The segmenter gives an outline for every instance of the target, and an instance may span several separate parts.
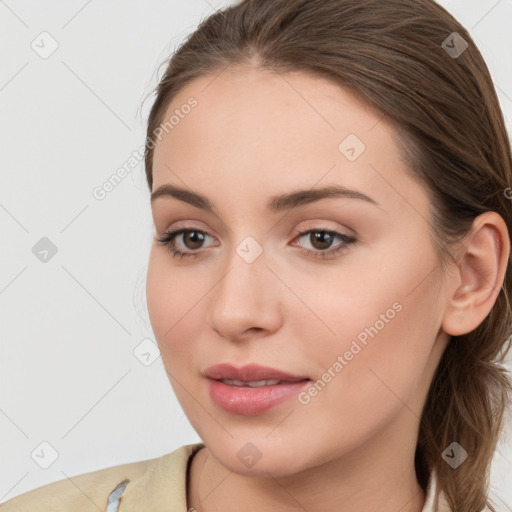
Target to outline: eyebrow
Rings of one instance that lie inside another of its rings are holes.
[[[273,196],[267,204],[266,208],[269,213],[276,213],[293,209],[327,198],[345,198],[362,200],[376,206],[381,206],[375,200],[361,192],[356,190],[352,190],[339,185],[330,185],[322,188],[316,188],[303,190],[299,190],[289,193]],[[177,187],[170,184],[164,184],[151,194],[151,204],[158,198],[165,197],[171,197],[189,204],[197,208],[214,213],[215,209],[214,205],[204,196],[186,189]]]

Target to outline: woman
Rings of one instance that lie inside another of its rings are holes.
[[[203,442],[184,446],[159,458],[108,468],[44,486],[2,504],[0,512],[49,510],[168,511],[263,510],[449,512],[496,510],[488,495],[489,468],[510,400],[510,379],[501,363],[510,345],[512,273],[510,265],[512,156],[503,117],[487,66],[467,31],[433,0],[247,0],[207,18],[170,59],[149,116],[145,160],[155,231],[147,275],[148,310],[169,380],[186,414]]]

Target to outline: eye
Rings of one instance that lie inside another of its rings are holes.
[[[159,244],[166,247],[170,250],[174,257],[182,258],[184,257],[197,256],[199,253],[192,252],[190,253],[176,248],[176,240],[179,236],[184,235],[182,240],[185,247],[192,251],[197,251],[205,240],[205,236],[209,236],[206,232],[196,229],[179,228],[165,233],[160,237],[155,238]]]
[[[317,258],[324,259],[331,258],[342,252],[349,250],[349,246],[357,242],[356,238],[334,230],[319,228],[303,231],[298,231],[298,239],[306,237],[306,241],[310,242],[313,249],[304,249],[300,252],[307,255],[312,255]],[[329,249],[335,239],[339,239],[341,242],[333,249]]]
[[[297,231],[298,239],[307,237],[314,249],[302,249],[302,253],[309,256],[312,255],[316,258],[324,259],[331,258],[342,252],[347,251],[350,245],[358,241],[355,237],[344,234],[337,231],[321,228],[318,228],[305,231]],[[179,228],[165,233],[160,237],[155,237],[155,240],[161,245],[167,247],[174,257],[180,258],[189,257],[195,257],[200,255],[199,249],[201,249],[206,237],[210,237],[206,232],[196,229]],[[177,248],[175,240],[182,235],[182,244],[188,251]],[[328,250],[336,238],[341,241],[336,248]]]

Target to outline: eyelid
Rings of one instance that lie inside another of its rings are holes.
[[[202,226],[205,225],[196,225],[196,223],[203,224],[199,221],[189,220],[184,219],[170,224],[166,223],[161,231],[161,236],[165,236],[168,232],[174,232],[182,229],[185,230],[195,230],[200,231],[205,233],[211,237],[216,238],[210,235],[210,230]],[[158,232],[161,230],[156,230],[158,236]]]
[[[328,221],[324,220],[316,219],[305,221],[300,223],[293,229],[292,234],[297,235],[301,233],[301,232],[313,230],[318,231],[335,231],[348,237],[358,237],[358,233],[354,230],[345,225],[335,224],[337,225],[328,225]]]
[[[310,219],[300,223],[295,226],[289,235],[295,237],[308,230],[327,231],[336,231],[349,237],[358,237],[358,233],[354,230],[345,226],[341,227],[337,226],[328,226],[325,220],[320,220]],[[171,231],[176,231],[181,229],[190,230],[196,230],[201,231],[213,238],[216,238],[210,234],[209,229],[195,225],[194,222],[200,223],[200,221],[188,220],[181,220],[183,221],[178,221],[170,226],[162,230],[163,235]]]

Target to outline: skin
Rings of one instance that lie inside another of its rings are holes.
[[[166,247],[152,243],[147,279],[148,312],[169,379],[187,417],[206,445],[192,460],[187,486],[187,505],[203,512],[219,510],[304,510],[340,511],[421,512],[426,497],[415,476],[414,456],[421,413],[433,375],[451,334],[470,332],[483,320],[495,302],[504,274],[510,246],[504,220],[492,211],[475,220],[475,226],[450,270],[443,273],[429,233],[430,204],[426,189],[407,174],[395,142],[393,127],[344,89],[321,78],[295,72],[282,75],[253,68],[231,69],[197,79],[183,88],[167,109],[165,120],[192,95],[199,104],[155,145],[152,191],[168,183],[205,195],[215,206],[215,215],[171,197],[160,197],[151,204],[156,237],[177,226],[207,232],[202,245],[181,235],[174,240],[178,249],[199,255],[177,260]],[[211,401],[202,371],[222,361],[241,365],[252,362],[319,380],[362,330],[374,325],[397,302],[402,307],[307,405],[300,404],[295,397],[256,417],[226,413]],[[264,207],[273,195],[330,184],[342,185],[371,196],[379,206],[351,198],[328,198],[278,214],[269,214]],[[338,237],[319,245],[308,235],[297,235],[297,231],[329,229],[357,237],[357,241],[330,259],[321,255],[344,244]],[[250,265],[237,254],[236,247],[249,235],[256,239],[264,252]],[[349,161],[337,147],[352,132],[367,146],[355,161]],[[262,456],[251,468],[242,464],[236,454],[249,441],[256,446]]]

